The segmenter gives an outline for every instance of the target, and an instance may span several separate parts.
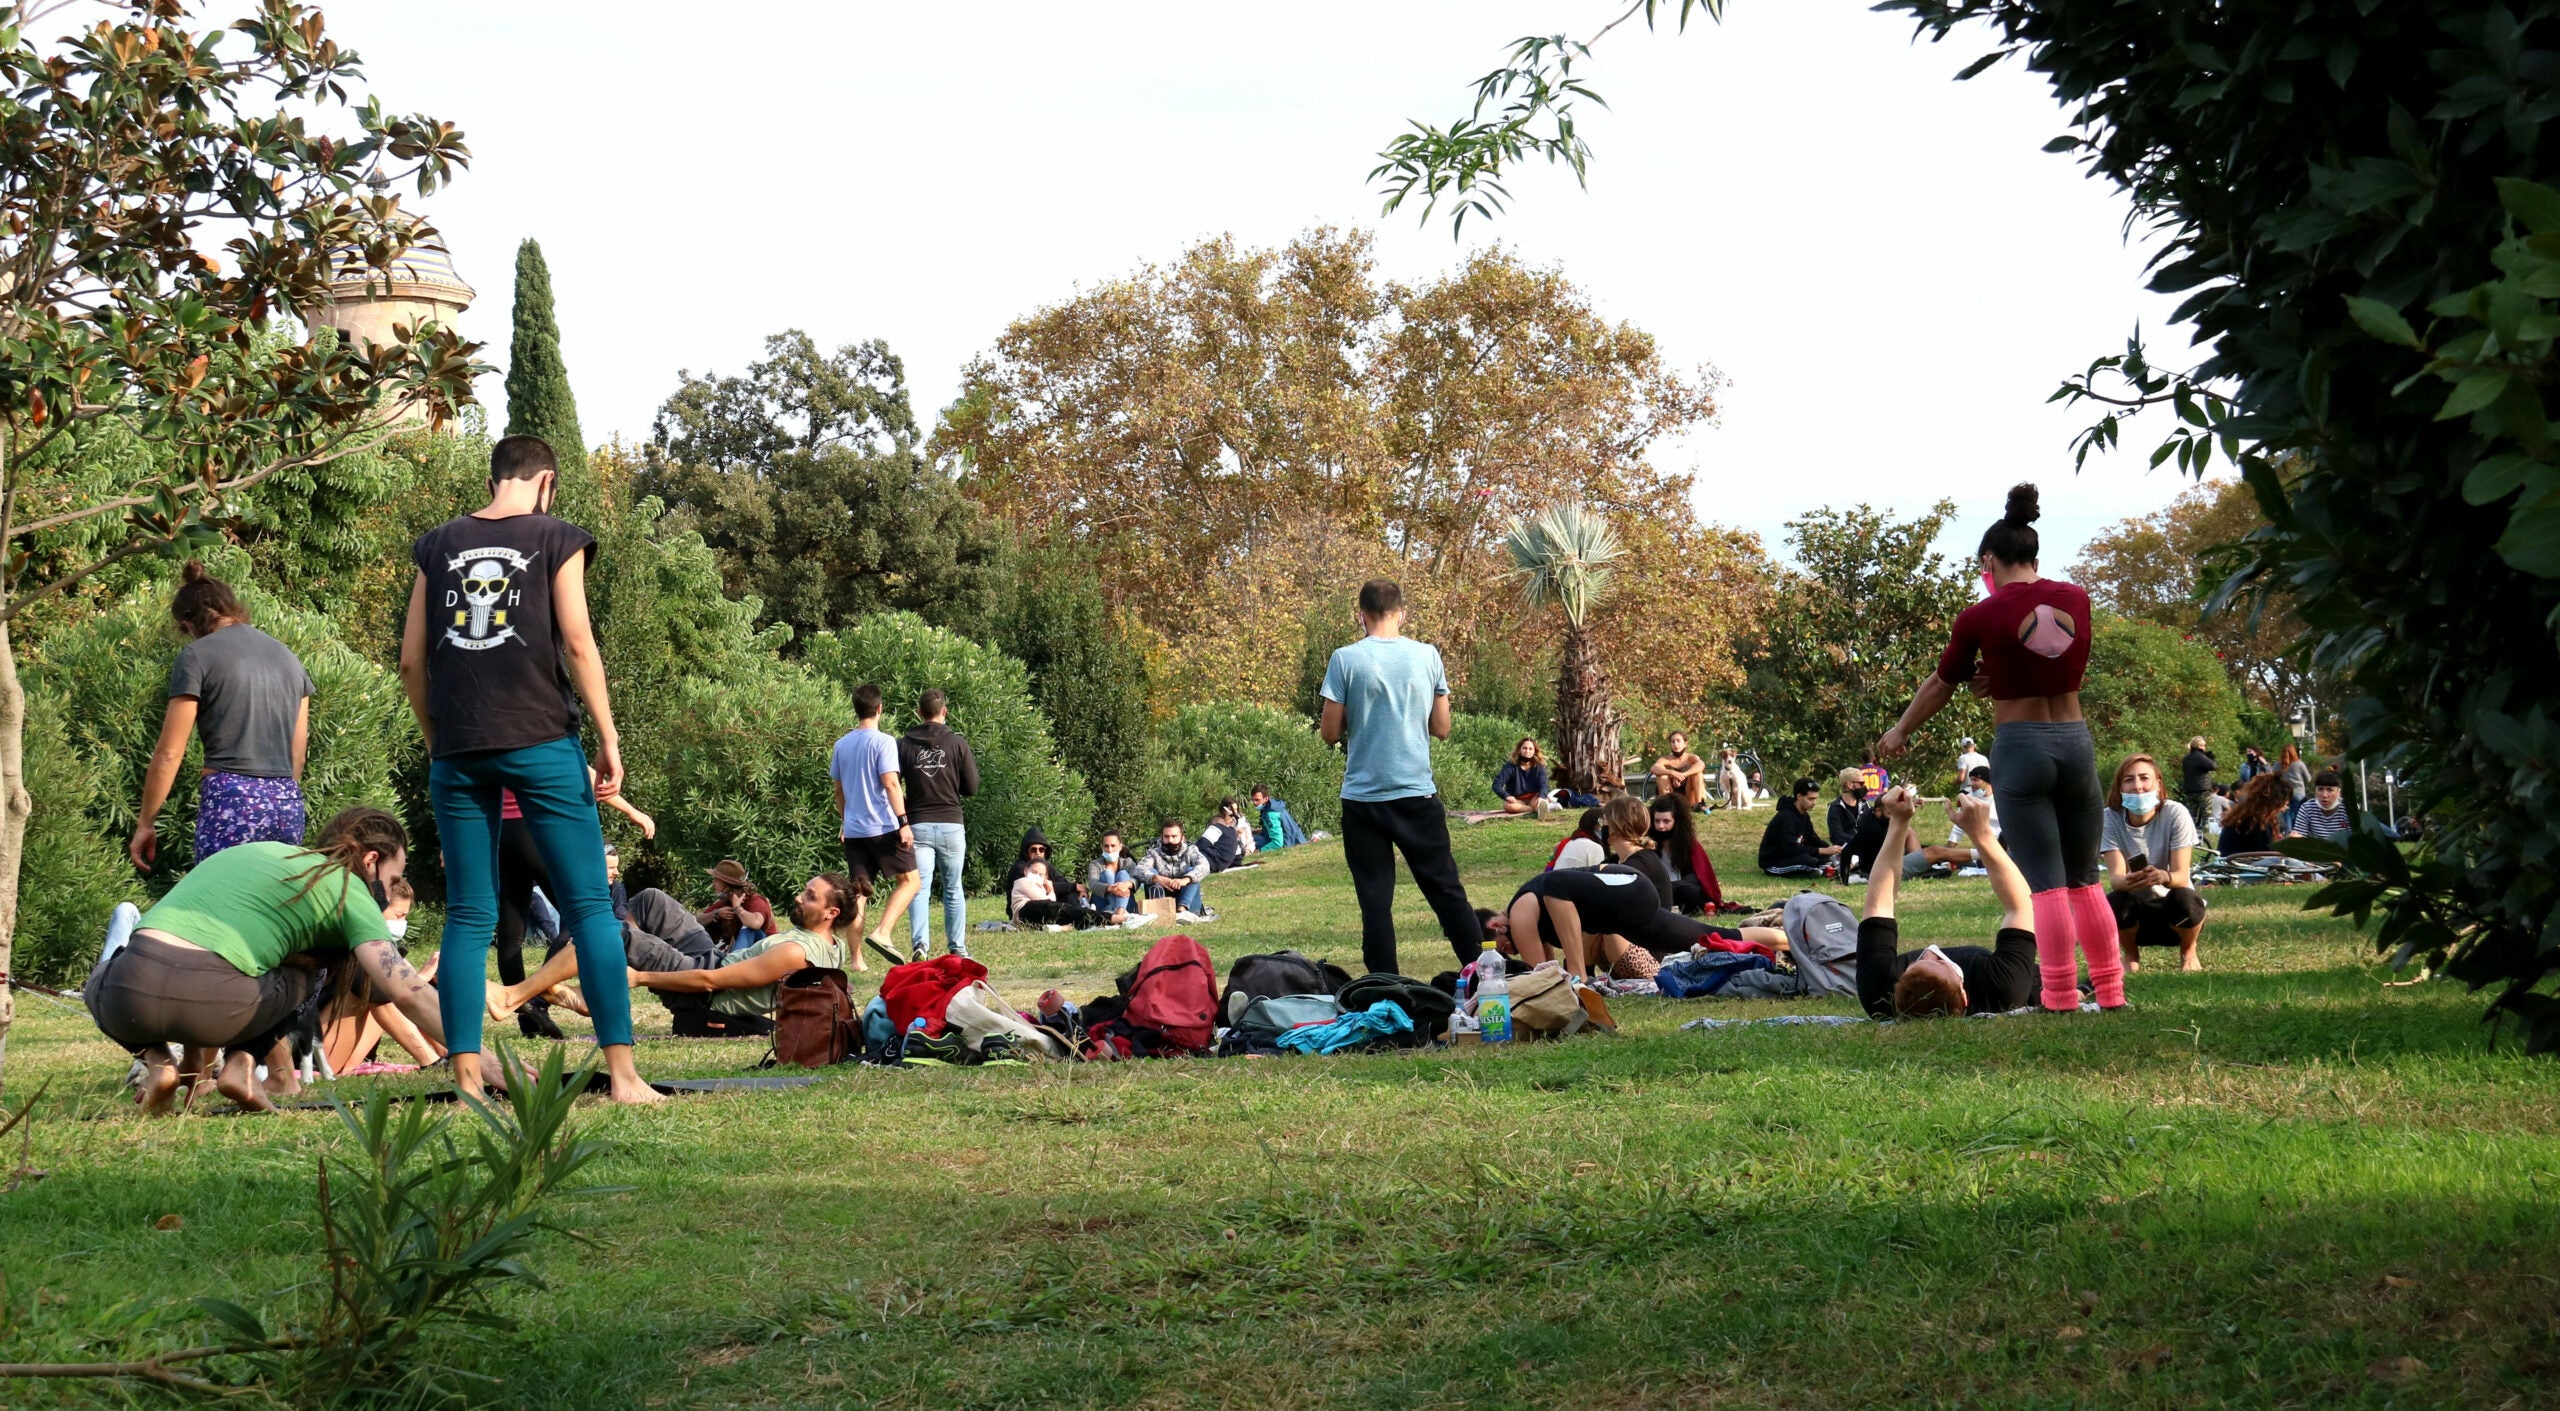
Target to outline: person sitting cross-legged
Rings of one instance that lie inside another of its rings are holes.
[[[1103,924],[1132,924],[1144,919],[1137,903],[1143,884],[1136,875],[1134,859],[1127,853],[1121,833],[1114,828],[1103,833],[1098,851],[1086,867],[1084,891],[1088,903],[1098,914]]]
[[[1201,884],[1210,874],[1209,864],[1199,849],[1186,841],[1183,826],[1177,818],[1162,819],[1158,844],[1137,859],[1133,870],[1138,881],[1147,885],[1153,898],[1174,897],[1177,901],[1176,921],[1192,923],[1210,919],[1202,899]]]
[[[1534,814],[1542,818],[1552,805],[1549,795],[1549,775],[1540,746],[1534,738],[1524,737],[1518,742],[1512,755],[1498,771],[1494,781],[1494,790],[1506,815]]]
[[[817,874],[800,890],[789,907],[794,926],[728,952],[715,966],[697,966],[689,956],[652,936],[627,937],[627,970],[622,982],[654,990],[671,1013],[673,1033],[687,1037],[731,1037],[770,1034],[781,981],[806,967],[846,970],[851,936],[860,931],[870,892],[841,874]],[[497,991],[490,1008],[502,1013],[541,995],[579,1005],[558,987],[577,975],[576,951],[563,948],[522,984]]]
[[[1775,876],[1816,876],[1823,872],[1828,861],[1843,850],[1840,846],[1822,844],[1811,813],[1820,805],[1819,786],[1810,778],[1797,781],[1791,798],[1779,803],[1761,841],[1758,856],[1762,871]]]
[[[1911,1019],[1941,1015],[2003,1013],[2037,1004],[2039,982],[2032,901],[2025,879],[1990,826],[1989,801],[1970,795],[1948,803],[1949,816],[1974,842],[2003,915],[1992,947],[1961,945],[1896,953],[1899,937],[1896,904],[1901,869],[1882,865],[1872,870],[1859,930],[1856,979],[1862,1007],[1874,1020]],[[1907,852],[1919,796],[1908,786],[1886,790],[1876,806],[1888,825],[1887,856]]]
[[[2109,876],[2107,898],[2114,915],[2129,969],[2138,968],[2139,946],[2177,947],[2182,971],[2200,971],[2198,945],[2208,907],[2193,883],[2190,864],[2200,835],[2184,803],[2164,798],[2159,768],[2152,756],[2139,754],[2124,759],[2115,773],[2116,800],[2107,807],[2102,821],[2102,859]]]

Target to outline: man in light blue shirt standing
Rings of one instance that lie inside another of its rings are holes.
[[[1438,648],[1402,636],[1405,611],[1399,583],[1382,577],[1363,584],[1357,602],[1365,638],[1332,652],[1323,684],[1320,732],[1327,744],[1343,743],[1346,751],[1342,828],[1344,850],[1362,917],[1364,963],[1371,973],[1399,973],[1393,915],[1396,852],[1400,851],[1463,967],[1478,958],[1484,936],[1462,886],[1431,767],[1430,739],[1450,736],[1449,687]]]
[[[830,772],[841,817],[841,838],[847,873],[856,902],[874,897],[878,879],[887,879],[893,888],[875,928],[864,940],[886,952],[889,926],[904,915],[919,888],[913,833],[908,818],[897,742],[879,728],[884,696],[878,685],[865,683],[852,694],[858,725],[832,746]],[[860,950],[849,949],[854,970],[866,969]]]

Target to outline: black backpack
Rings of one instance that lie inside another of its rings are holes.
[[[1241,957],[1232,964],[1220,1002],[1220,1014],[1224,1023],[1232,1028],[1256,998],[1314,994],[1337,996],[1353,981],[1348,972],[1327,960],[1313,960],[1293,950]]]
[[[1345,1015],[1363,1012],[1380,1001],[1391,1001],[1403,1008],[1415,1025],[1413,1032],[1392,1036],[1398,1047],[1417,1048],[1437,1042],[1447,1029],[1456,1010],[1455,997],[1423,981],[1395,974],[1372,972],[1352,980],[1337,996]]]

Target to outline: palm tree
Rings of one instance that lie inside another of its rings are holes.
[[[1524,600],[1534,610],[1553,604],[1561,610],[1566,626],[1556,701],[1555,758],[1560,781],[1606,798],[1624,787],[1619,728],[1596,646],[1586,628],[1589,615],[1608,590],[1614,562],[1625,553],[1607,520],[1577,505],[1560,505],[1516,525],[1505,541],[1515,576],[1521,579]]]

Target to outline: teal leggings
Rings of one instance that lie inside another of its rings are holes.
[[[430,764],[429,791],[441,839],[447,878],[447,906],[436,986],[447,1045],[456,1054],[481,1051],[487,964],[498,921],[501,789],[512,789],[552,886],[546,887],[575,949],[598,1044],[631,1044],[632,1030],[621,923],[614,917],[604,866],[604,845],[584,754],[573,736],[535,746],[437,757]]]

